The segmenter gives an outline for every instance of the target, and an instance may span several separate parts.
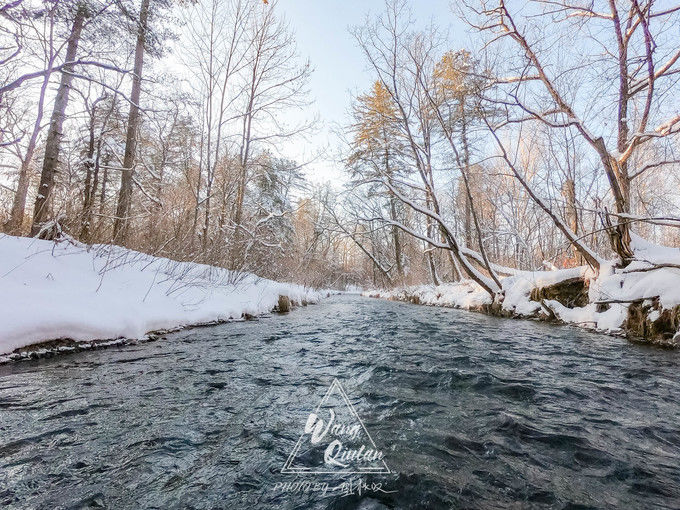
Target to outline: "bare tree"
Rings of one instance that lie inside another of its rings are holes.
[[[243,74],[243,102],[240,120],[241,124],[238,145],[238,159],[239,165],[235,201],[232,217],[235,232],[232,255],[233,263],[239,266],[243,255],[240,245],[240,237],[242,232],[244,200],[248,180],[249,164],[256,145],[279,143],[307,131],[312,124],[305,122],[299,125],[287,125],[280,116],[281,111],[292,108],[301,108],[308,103],[305,92],[311,70],[309,62],[299,63],[294,36],[287,24],[276,16],[276,1],[258,8],[251,21],[248,34],[249,44],[246,63]]]
[[[73,22],[69,36],[65,58],[66,63],[62,69],[61,79],[55,100],[49,130],[47,136],[45,153],[40,182],[35,203],[31,233],[34,237],[39,233],[47,217],[47,210],[48,202],[53,185],[58,162],[66,110],[69,99],[69,94],[73,80],[73,65],[69,63],[75,61],[83,26],[89,11],[87,5],[83,2],[79,2],[75,9]]]
[[[474,266],[469,257],[472,251],[463,247],[456,237],[454,230],[445,219],[436,190],[432,162],[432,133],[436,120],[426,90],[431,90],[437,44],[436,38],[419,36],[412,33],[410,15],[403,1],[387,2],[386,14],[374,23],[368,23],[354,33],[368,61],[378,78],[389,92],[397,108],[402,128],[420,184],[395,181],[382,176],[379,180],[400,200],[409,207],[426,218],[428,227],[425,234],[420,234],[401,224],[397,224],[401,229],[434,247],[449,250],[466,275],[474,280],[492,296],[500,292],[501,288],[495,276],[489,277]],[[419,191],[424,195],[424,204],[410,198],[400,188]],[[493,269],[484,256],[477,259],[493,275]],[[438,283],[433,262],[430,257],[433,281]],[[434,224],[442,237],[441,241],[435,238]]]
[[[128,233],[130,208],[132,196],[132,188],[138,131],[141,113],[140,106],[141,89],[144,61],[145,46],[147,39],[149,8],[150,0],[142,0],[140,8],[137,29],[137,39],[135,48],[134,65],[130,98],[130,108],[128,118],[125,150],[118,201],[114,223],[113,234],[114,239],[121,243],[125,243]]]
[[[513,12],[504,0],[483,1],[478,5],[467,4],[470,22],[479,30],[489,34],[489,44],[498,44],[507,38],[522,51],[507,56],[507,67],[517,73],[496,80],[506,95],[494,102],[508,108],[504,126],[536,120],[554,129],[574,128],[596,154],[608,182],[614,203],[615,214],[604,213],[603,221],[609,234],[612,246],[624,265],[633,257],[629,222],[624,218],[631,212],[631,185],[636,177],[647,171],[647,166],[631,170],[630,163],[646,144],[662,144],[680,131],[680,115],[663,99],[678,90],[673,76],[678,72],[680,52],[673,40],[665,35],[666,27],[679,22],[680,6],[658,6],[654,0],[643,2],[632,0],[622,3],[611,0],[601,11],[591,3],[572,3],[564,1],[538,1],[534,10],[520,14]],[[611,94],[609,77],[600,89],[590,88],[590,92],[569,99],[564,84],[593,71],[594,84],[605,69],[616,69],[618,86]],[[564,59],[556,67],[553,62],[554,52],[566,44],[578,45],[582,47],[572,52],[579,60]],[[671,164],[677,157],[653,162],[654,167]],[[531,28],[543,21],[542,31]],[[606,125],[616,126],[613,133],[608,132]],[[613,46],[614,51],[600,51]]]
[[[60,52],[66,44],[66,40],[60,45],[55,44],[55,32],[57,3],[48,7],[37,19],[24,9],[19,13],[13,14],[8,10],[5,14],[13,25],[17,48],[13,55],[19,53],[26,44],[26,39],[30,37],[32,47],[38,43],[45,49],[41,59],[46,71],[37,97],[35,117],[32,127],[28,133],[28,142],[23,150],[19,146],[18,140],[16,149],[20,164],[17,183],[17,187],[13,200],[10,218],[5,227],[9,233],[21,233],[29,184],[29,171],[33,161],[40,133],[43,127],[42,122],[47,90],[56,60]],[[7,62],[8,56],[3,62]]]
[[[243,94],[235,82],[238,76],[244,69],[248,44],[246,39],[248,23],[253,14],[253,4],[239,0],[211,0],[208,4],[198,5],[187,11],[190,45],[185,60],[190,69],[196,69],[197,86],[195,91],[199,96],[199,112],[202,120],[199,161],[199,170],[196,195],[197,199],[194,220],[194,232],[198,222],[199,209],[203,206],[202,246],[203,252],[207,253],[211,221],[211,204],[213,197],[213,187],[219,166],[226,156],[227,143],[226,137],[229,124],[237,118],[233,106]]]

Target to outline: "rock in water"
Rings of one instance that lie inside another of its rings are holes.
[[[280,313],[286,313],[290,311],[291,309],[291,303],[289,297],[284,295],[279,295],[278,302],[277,311]]]

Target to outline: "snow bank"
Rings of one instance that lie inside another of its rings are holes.
[[[427,305],[452,307],[473,310],[479,309],[484,305],[492,304],[491,296],[480,286],[472,280],[464,280],[456,283],[445,283],[437,286],[431,285],[423,285],[411,286],[401,289],[385,290],[373,290],[364,292],[363,296],[378,297],[395,300],[412,301]],[[530,316],[541,310],[541,304],[530,299],[532,289],[555,284],[570,279],[586,275],[588,271],[584,266],[570,269],[544,272],[517,271],[514,275],[506,277],[501,280],[504,296],[502,304],[502,309],[515,315],[524,316]]]
[[[573,278],[586,277],[589,275],[589,270],[586,266],[567,269],[550,271],[529,271],[520,273],[506,278],[502,280],[504,294],[503,307],[504,310],[523,316],[530,316],[540,311],[542,307],[538,302],[530,300],[531,290],[536,289],[556,284]]]
[[[377,297],[400,301],[414,301],[419,304],[470,309],[475,309],[492,302],[490,296],[478,284],[471,280],[466,280],[456,283],[447,283],[436,286],[432,285],[423,285],[411,286],[401,289],[363,291],[362,296]]]
[[[502,296],[499,300],[501,310],[511,317],[555,317],[563,322],[610,333],[622,333],[631,303],[637,302],[649,308],[647,318],[651,323],[659,319],[663,310],[671,310],[680,304],[680,249],[654,245],[634,235],[632,247],[635,253],[635,260],[625,268],[615,268],[612,262],[604,263],[597,276],[586,266],[561,270],[528,272],[522,270],[502,279]],[[365,291],[362,295],[413,302],[435,306],[445,306],[475,310],[492,303],[491,296],[472,280],[465,280],[461,282],[443,284],[438,286],[428,285],[413,286],[402,289]],[[584,278],[588,283],[588,305],[570,308],[553,299],[545,299],[541,302],[532,299],[532,291],[568,281],[575,278]]]
[[[142,339],[147,332],[209,322],[240,318],[245,314],[255,315],[271,311],[277,304],[279,295],[285,295],[295,302],[317,302],[321,296],[319,292],[292,284],[286,284],[196,263],[181,263],[113,246],[97,245],[91,247],[64,241],[60,243],[2,235],[0,241],[0,354],[25,346],[53,339],[66,338],[81,341],[122,338]]]

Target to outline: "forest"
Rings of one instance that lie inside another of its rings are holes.
[[[0,508],[419,510],[426,509],[679,509],[680,488],[680,0],[0,0]]]
[[[678,102],[680,7],[654,1],[598,2],[471,0],[454,7],[451,15],[463,20],[476,41],[470,48],[450,47],[444,26],[416,23],[409,2],[389,0],[362,25],[348,28],[374,83],[351,97],[346,124],[337,127],[336,146],[329,150],[340,177],[322,185],[307,179],[316,161],[295,161],[279,149],[301,143],[324,120],[315,118],[308,85],[314,67],[298,49],[294,32],[275,1],[223,0],[12,0],[0,6],[0,224],[6,234],[50,239],[62,236],[87,244],[113,244],[179,261],[193,261],[316,287],[390,287],[471,279],[491,296],[501,292],[501,279],[520,270],[550,270],[586,265],[596,272],[610,259],[623,269],[635,258],[632,244],[637,236],[665,246],[679,246],[680,106]]]

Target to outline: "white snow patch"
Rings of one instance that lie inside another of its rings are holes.
[[[77,243],[47,241],[9,236],[0,237],[0,353],[8,353],[18,348],[52,339],[67,338],[79,341],[122,338],[142,339],[149,331],[171,329],[194,324],[240,318],[244,313],[255,315],[272,311],[282,293],[297,302],[316,302],[322,297],[321,292],[293,284],[281,283],[259,278],[251,274],[239,274],[220,268],[194,263],[182,263],[148,255],[114,246],[96,245],[89,248]]]
[[[584,266],[560,270],[525,272],[505,278],[502,282],[505,295],[503,302],[503,309],[514,312],[521,315],[531,315],[541,309],[540,303],[530,300],[530,296],[532,289],[553,285],[569,279],[588,276],[590,269]]]
[[[589,304],[583,307],[569,308],[554,300],[545,300],[545,304],[561,321],[605,332],[620,333],[627,317],[629,304],[634,301],[645,300],[645,304],[650,305],[655,298],[663,309],[668,309],[680,305],[680,267],[657,267],[662,264],[680,266],[680,249],[654,245],[633,234],[633,247],[636,259],[625,268],[615,268],[614,261],[601,261],[600,273],[596,277],[590,268],[585,266],[568,269],[543,271],[520,271],[501,280],[503,292],[502,308],[517,315],[530,316],[537,314],[547,314],[541,304],[530,299],[532,289],[553,285],[572,278],[582,277],[589,280]],[[363,292],[364,295],[396,299],[416,296],[422,304],[457,307],[468,309],[491,303],[491,296],[473,281],[466,280],[456,283],[449,283],[438,286],[426,285],[414,286],[399,290],[384,291],[378,290]],[[660,311],[652,310],[647,319],[655,322],[660,316]],[[608,309],[598,312],[598,303],[608,305]]]
[[[424,285],[410,286],[403,289],[383,290],[374,290],[364,291],[361,295],[368,296],[375,296],[387,299],[402,300],[406,300],[406,296],[414,296],[418,298],[421,304],[436,306],[453,307],[468,309],[486,304],[490,304],[493,301],[485,290],[472,280],[462,280],[464,281],[453,283],[446,283],[438,286],[430,285]]]

